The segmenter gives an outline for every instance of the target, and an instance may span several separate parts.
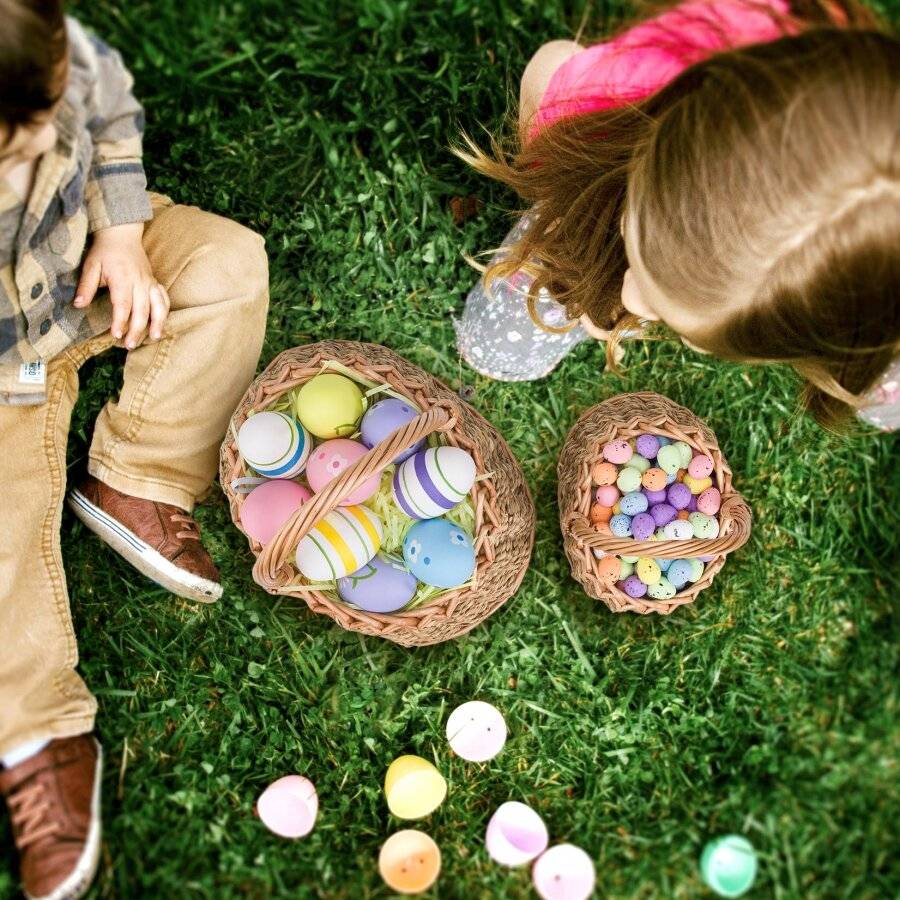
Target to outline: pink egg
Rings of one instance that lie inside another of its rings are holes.
[[[345,471],[369,451],[362,443],[344,438],[325,441],[313,450],[309,457],[306,468],[306,474],[311,488],[318,493],[332,480]],[[340,506],[358,505],[369,499],[380,487],[380,477],[377,473],[364,482],[356,491],[341,501]]]
[[[267,828],[280,836],[290,838],[299,838],[309,834],[315,823],[318,810],[318,797],[314,786],[310,780],[302,776],[290,775],[276,780],[261,794],[257,802],[256,810],[260,818]]]
[[[594,864],[590,856],[582,849],[571,844],[563,843],[552,847],[539,857],[532,870],[533,884],[538,895],[544,900],[586,900],[593,892],[596,877]]]
[[[609,442],[603,446],[602,451],[603,457],[609,462],[617,464],[621,464],[626,462],[632,458],[633,451],[630,445],[626,440],[620,439]]]
[[[263,544],[268,544],[295,510],[311,497],[310,492],[303,486],[293,481],[277,479],[262,483],[257,487],[244,499],[240,512],[241,524],[248,535]]]
[[[615,485],[610,485],[606,486],[601,486],[597,488],[595,495],[597,503],[604,507],[613,507],[620,497],[620,492]]]
[[[709,456],[701,454],[693,457],[688,466],[688,471],[692,478],[701,479],[708,477],[713,470],[714,465],[712,460]]]
[[[698,496],[696,501],[697,509],[704,514],[712,516],[717,514],[721,505],[721,495],[718,489],[714,487],[709,487]]]

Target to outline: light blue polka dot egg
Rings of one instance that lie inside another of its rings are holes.
[[[625,494],[619,501],[619,505],[622,513],[632,517],[640,513],[646,512],[649,503],[645,494],[640,491],[634,491]]]
[[[625,514],[617,514],[611,518],[609,524],[612,534],[617,537],[623,538],[632,536],[631,523],[631,517]]]
[[[419,581],[432,586],[445,589],[459,587],[471,579],[475,568],[475,554],[471,537],[459,526],[443,517],[416,522],[408,530],[403,543],[403,557],[408,568]]]

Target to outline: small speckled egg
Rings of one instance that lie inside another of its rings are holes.
[[[598,577],[608,580],[620,580],[621,566],[620,560],[616,556],[608,555],[598,561],[597,568]]]
[[[705,568],[701,560],[694,558],[686,560],[690,568],[689,581],[693,583],[699,580],[702,576]]]
[[[612,509],[613,515],[617,515],[621,513],[621,510],[620,505],[618,502],[613,505]]]
[[[672,559],[660,558],[656,558],[655,560],[660,569],[663,574],[667,572],[673,561]]]
[[[629,461],[633,454],[632,448],[627,440],[618,439],[610,442],[603,446],[602,450],[602,454],[605,460],[611,463],[618,464],[623,464]]]
[[[694,496],[698,495],[707,489],[712,486],[712,480],[708,477],[697,479],[688,474],[684,478],[683,482]]]
[[[688,472],[692,478],[699,479],[707,477],[712,473],[714,465],[712,459],[708,456],[704,454],[693,456],[693,458],[688,465]]]
[[[595,525],[602,523],[608,523],[613,516],[612,508],[603,506],[599,504],[593,504],[590,511],[590,519],[592,524]]]
[[[647,459],[654,459],[656,456],[660,447],[660,442],[657,436],[645,433],[638,436],[635,443],[637,452]]]
[[[657,528],[652,539],[658,541],[662,541],[667,540],[664,530],[661,526],[660,528]]]
[[[599,522],[594,524],[594,529],[597,533],[609,535],[612,535],[612,533],[608,522]]]
[[[646,513],[639,513],[633,517],[631,524],[632,534],[636,541],[643,541],[651,539],[656,526],[652,516]]]
[[[647,585],[643,583],[637,575],[633,574],[625,579],[619,586],[629,597],[636,599],[643,597],[647,592]]]
[[[623,558],[620,562],[620,569],[619,580],[623,581],[634,572],[634,563],[627,562]]]
[[[651,585],[656,583],[661,578],[661,570],[655,561],[650,558],[641,558],[636,565],[635,572],[640,580],[646,585]]]
[[[666,446],[672,443],[671,439],[663,435],[656,435],[661,447],[662,446]]]
[[[668,600],[675,596],[676,590],[667,577],[661,576],[658,581],[648,586],[648,596],[657,600]]]
[[[681,520],[688,520],[690,515],[690,509],[684,509],[677,512],[677,518]]]
[[[718,489],[714,487],[710,487],[701,493],[697,498],[696,502],[698,510],[710,516],[716,515],[719,511],[721,504],[721,495]]]
[[[641,483],[641,473],[636,469],[627,466],[622,468],[618,475],[616,484],[620,491],[625,494],[639,490]]]
[[[667,572],[666,577],[676,590],[680,590],[685,587],[690,580],[692,569],[687,559],[676,559],[672,563]]]
[[[318,438],[327,439],[348,436],[355,431],[363,411],[363,398],[361,390],[355,382],[339,374],[326,373],[316,376],[305,383],[297,394],[296,405],[298,417],[307,430]]]
[[[664,526],[664,532],[668,540],[688,540],[694,538],[694,530],[689,520],[676,520]]]
[[[634,454],[626,465],[629,467],[637,469],[641,474],[650,468],[651,464],[649,460],[638,454]]]
[[[401,560],[379,554],[356,572],[337,580],[337,591],[342,600],[369,612],[380,613],[391,613],[402,609],[416,594],[418,584],[414,575],[407,571]]]
[[[715,518],[708,516],[701,512],[692,512],[689,517],[689,521],[693,527],[695,537],[702,539],[713,539],[717,537],[719,533],[719,524]]]
[[[649,491],[661,491],[666,487],[667,481],[667,474],[660,468],[653,467],[646,470],[642,475],[642,485]]]
[[[595,495],[596,502],[605,507],[612,507],[617,503],[621,495],[618,489],[615,485],[605,485],[597,488]]]
[[[686,442],[678,441],[671,445],[678,449],[680,460],[680,468],[687,468],[693,457],[693,449]]]
[[[689,488],[683,484],[675,482],[669,486],[667,492],[667,499],[669,504],[677,510],[685,509],[688,505],[690,501],[691,495]]]
[[[471,578],[475,568],[475,555],[471,537],[455,523],[443,518],[436,518],[416,522],[408,530],[403,542],[403,556],[407,566],[414,576],[424,583],[439,588],[450,589],[464,584]]]
[[[690,500],[686,509],[688,513],[692,513],[698,511],[697,502],[697,496],[692,494]]]
[[[643,488],[643,492],[647,498],[649,503],[651,506],[656,504],[665,502],[667,498],[666,491],[665,489],[657,491],[653,491]]]
[[[632,565],[636,564],[639,557],[635,556],[621,556],[622,561],[628,563]]]
[[[657,466],[668,475],[674,476],[681,467],[681,455],[678,449],[675,445],[668,445],[660,448],[656,458]]]
[[[670,503],[658,503],[650,507],[649,512],[652,517],[657,527],[662,527],[668,524],[675,519],[677,511]]]
[[[619,505],[622,513],[629,516],[633,516],[647,511],[649,504],[645,495],[639,491],[633,491],[625,494],[620,500]]]
[[[631,517],[624,514],[619,514],[612,517],[609,523],[609,526],[613,534],[618,537],[623,538],[632,536],[631,525]]]
[[[389,397],[374,404],[364,415],[360,424],[360,439],[365,446],[371,449],[400,428],[416,418],[419,414],[409,404],[398,398]],[[394,463],[399,463],[411,456],[424,446],[425,440],[423,439],[394,458]]]
[[[311,454],[306,467],[307,479],[311,488],[317,493],[321,491],[335,478],[349,468],[369,451],[363,444],[353,440],[338,438],[321,443]],[[375,474],[368,479],[353,492],[340,502],[341,506],[357,505],[367,501],[380,487],[380,474]]]
[[[594,483],[601,486],[610,485],[614,484],[618,475],[618,469],[614,464],[607,462],[597,462],[592,469],[592,478]]]

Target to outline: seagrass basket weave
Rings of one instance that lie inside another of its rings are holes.
[[[732,488],[732,474],[711,430],[689,410],[658,394],[643,392],[619,395],[593,407],[583,414],[568,435],[558,463],[558,502],[565,549],[573,576],[591,597],[601,600],[614,612],[626,612],[667,614],[679,607],[692,602],[712,581],[724,564],[727,554],[739,548],[748,540],[751,529],[751,512],[743,497]],[[588,519],[593,493],[591,470],[594,464],[602,460],[602,447],[611,440],[633,438],[643,433],[663,435],[674,441],[683,441],[713,458],[715,479],[723,499],[718,514],[720,532],[717,538],[642,542],[598,532]],[[608,554],[669,559],[713,556],[700,579],[668,600],[634,599],[618,588],[614,581],[599,576],[594,550],[601,550]]]
[[[253,579],[270,593],[301,598],[313,612],[329,616],[345,629],[381,637],[405,646],[422,646],[438,643],[466,633],[491,615],[516,592],[527,570],[534,539],[535,510],[520,467],[501,435],[480,415],[440,381],[382,346],[346,341],[329,341],[291,349],[281,353],[251,385],[236,411],[220,454],[220,481],[229,500],[233,521],[242,531],[240,513],[245,495],[234,490],[232,482],[250,472],[240,455],[234,435],[250,413],[265,409],[287,392],[323,372],[323,365],[338,363],[370,381],[385,384],[414,403],[423,413],[404,427],[394,432],[300,507],[266,546],[248,537],[255,560]],[[385,614],[364,612],[306,584],[293,566],[294,553],[301,539],[321,519],[374,474],[384,471],[401,452],[428,436],[438,434],[445,444],[462,448],[474,457],[478,477],[470,495],[475,514],[474,543],[477,569],[469,586],[443,592],[430,602],[407,611]]]

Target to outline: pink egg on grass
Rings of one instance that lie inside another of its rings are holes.
[[[504,718],[498,709],[492,705],[483,701],[469,701],[458,706],[449,716],[446,727],[446,735],[451,747],[458,756],[469,761],[482,762],[492,759],[503,749],[507,736],[507,728]]]
[[[363,444],[349,439],[339,438],[323,442],[312,451],[306,466],[306,474],[311,488],[317,493],[326,487],[328,483],[348,469],[369,451]],[[341,501],[340,506],[358,505],[366,501],[379,489],[381,477],[377,474],[370,477],[350,495]]]
[[[582,849],[572,844],[564,843],[553,846],[539,857],[532,870],[532,878],[535,889],[542,900],[586,900],[593,892],[596,876],[594,864],[590,856]]]
[[[277,479],[262,483],[257,487],[244,499],[240,512],[241,524],[248,535],[262,544],[267,544],[296,510],[311,497],[309,490],[295,481]]]
[[[266,788],[257,801],[256,810],[264,825],[276,834],[288,838],[300,838],[310,833],[315,823],[318,810],[318,797],[314,786],[310,780],[302,776],[290,775],[278,779]]]
[[[501,805],[493,815],[488,825],[485,838],[486,849],[491,858],[499,864],[512,867],[522,865],[533,860],[546,850],[549,840],[547,827],[539,815],[527,805],[516,801],[510,801]]]

